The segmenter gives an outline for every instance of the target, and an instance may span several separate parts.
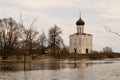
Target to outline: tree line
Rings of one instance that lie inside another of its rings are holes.
[[[22,55],[26,56],[27,55],[31,55],[31,57],[35,56],[35,54],[39,54],[54,53],[60,53],[65,51],[66,49],[66,47],[61,36],[62,32],[61,28],[60,28],[56,25],[55,25],[48,30],[48,39],[46,36],[44,32],[40,33],[36,30],[33,29],[33,26],[35,22],[35,20],[33,20],[33,21],[29,26],[28,24],[29,28],[26,28],[23,23],[22,19],[20,17],[20,22],[15,21],[13,18],[2,18],[4,19],[0,19],[0,54],[3,60],[5,60],[11,55]]]
[[[26,56],[29,55],[30,55],[33,59],[36,54],[45,54],[50,53],[54,55],[55,57],[66,56],[66,54],[63,54],[59,55],[59,53],[69,53],[68,48],[64,43],[64,41],[61,36],[62,32],[61,28],[56,25],[53,25],[55,26],[49,28],[48,33],[48,37],[45,36],[47,35],[43,32],[45,31],[41,32],[41,33],[36,30],[33,29],[34,24],[36,21],[36,19],[34,19],[30,25],[26,25],[30,27],[27,28],[26,26],[25,27],[22,20],[20,16],[20,21],[18,22],[16,21],[12,18],[6,18],[0,19],[0,55],[3,60],[7,60],[9,56],[15,55],[19,56],[20,55],[24,55],[24,61],[26,61]],[[112,48],[108,47],[104,47],[102,52],[94,51],[91,53],[113,53]],[[107,32],[112,32],[114,34],[118,34],[119,37],[119,34],[107,29],[109,31]],[[58,53],[57,54],[57,55],[54,54]]]

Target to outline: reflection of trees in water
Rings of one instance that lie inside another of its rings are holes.
[[[77,64],[78,63],[74,62],[74,67],[72,68],[77,68]]]
[[[60,61],[57,61],[53,60],[50,64],[50,69],[55,69],[53,70],[57,69],[60,69],[61,68],[60,65]]]
[[[1,71],[18,71],[20,67],[18,63],[14,62],[2,61],[0,64]]]
[[[74,57],[74,67],[72,68],[77,68],[76,57],[75,55]]]
[[[54,70],[58,69],[71,68],[80,68],[84,63],[81,65],[81,63],[77,63],[77,61],[67,61],[67,62],[64,60],[44,60],[42,61],[33,61],[32,64],[31,69],[34,70],[43,70],[50,69]]]
[[[59,61],[53,60],[43,60],[41,61],[33,61],[32,64],[31,69],[34,70],[39,70],[52,69],[60,69],[60,65]]]
[[[30,62],[26,62],[26,70],[54,70],[59,69],[70,68],[68,69],[75,68],[83,68],[93,65],[93,63],[87,63],[86,61],[82,60],[81,61],[75,60],[63,60],[56,59],[52,60],[41,60],[37,61],[39,60],[34,60]],[[4,61],[0,63],[0,71],[15,71],[24,70],[24,63],[22,62],[10,62]]]
[[[42,63],[41,67],[40,65],[41,69],[53,69],[51,70],[55,69],[53,70],[58,69],[71,68],[85,68],[92,65],[92,63],[87,63],[84,61],[80,61],[76,60],[68,61],[66,62],[65,60],[61,61],[63,60],[50,60],[46,63]]]

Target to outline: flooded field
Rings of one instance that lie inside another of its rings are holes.
[[[26,71],[23,71],[24,67],[24,66],[23,62],[0,62],[0,80],[120,80],[120,59],[115,59],[97,60],[64,60],[55,59],[53,60],[43,60],[26,62]]]

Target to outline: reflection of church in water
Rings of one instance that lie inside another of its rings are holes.
[[[72,53],[79,53],[83,54],[87,53],[91,53],[93,49],[93,38],[92,34],[90,34],[84,33],[84,27],[85,23],[81,18],[81,14],[80,17],[78,21],[76,23],[77,29],[77,33],[75,33],[69,36],[69,44],[70,48],[69,46],[69,52]]]

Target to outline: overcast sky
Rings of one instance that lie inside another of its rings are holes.
[[[23,17],[22,16],[25,25],[26,25],[27,28],[29,25],[36,16],[37,18],[37,20],[35,24],[35,29],[39,31],[40,32],[45,31],[46,35],[48,35],[48,30],[49,28],[54,26],[54,24],[55,24],[63,30],[62,36],[66,45],[69,45],[69,35],[74,33],[77,31],[76,28],[76,22],[79,18],[79,13],[82,12],[82,18],[85,22],[85,32],[88,33],[93,34],[94,50],[102,50],[102,48],[108,46],[113,48],[113,51],[120,51],[120,37],[117,36],[105,31],[106,30],[102,27],[105,26],[107,26],[117,32],[120,33],[120,0],[0,0],[0,18],[5,18],[12,17],[17,21],[19,21],[19,14],[21,13]]]

